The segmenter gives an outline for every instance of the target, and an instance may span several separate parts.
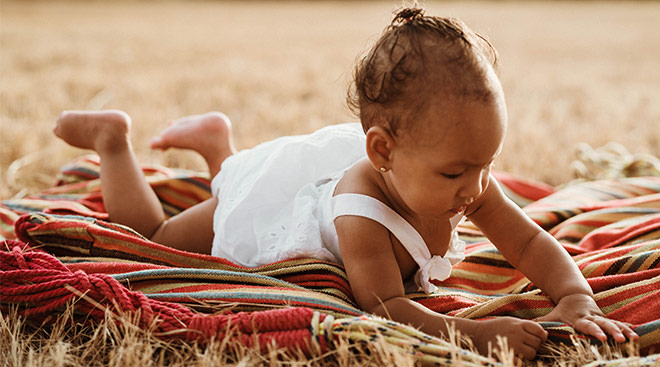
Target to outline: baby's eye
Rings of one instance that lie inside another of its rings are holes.
[[[454,174],[442,173],[442,176],[449,179],[455,179],[461,176],[462,174],[463,173]]]

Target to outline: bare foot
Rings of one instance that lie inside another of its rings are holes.
[[[165,150],[171,148],[189,149],[198,152],[206,161],[213,176],[219,171],[222,161],[236,152],[233,142],[231,127],[231,122],[227,116],[219,112],[210,112],[205,114],[199,115],[187,116],[174,121],[158,136],[151,140],[151,148]]]
[[[101,153],[125,149],[129,147],[129,133],[131,122],[130,118],[124,111],[110,110],[104,111],[65,111],[61,113],[53,130],[55,135],[71,145],[79,148],[95,150],[96,152]]]

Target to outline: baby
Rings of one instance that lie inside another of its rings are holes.
[[[630,325],[606,318],[594,301],[592,290],[571,258],[554,238],[540,228],[506,197],[490,173],[494,159],[501,153],[507,120],[503,91],[493,68],[496,53],[488,42],[457,20],[424,15],[420,9],[401,9],[378,41],[357,66],[349,103],[358,113],[362,124],[332,125],[306,136],[283,137],[237,153],[234,147],[229,119],[219,112],[178,119],[152,142],[152,149],[185,148],[197,151],[206,161],[212,176],[213,197],[167,220],[158,199],[144,178],[129,141],[130,117],[119,111],[85,112],[65,111],[56,123],[55,134],[73,146],[95,150],[101,158],[101,181],[104,203],[111,220],[129,226],[154,241],[179,249],[221,256],[241,265],[255,266],[295,257],[313,257],[344,264],[355,299],[363,310],[415,326],[428,333],[446,338],[451,324],[470,337],[481,352],[486,352],[498,335],[505,336],[515,353],[531,360],[548,335],[536,321],[505,317],[482,321],[456,318],[436,313],[405,297],[406,291],[421,290],[429,293],[437,289],[430,279],[443,280],[450,275],[451,265],[463,259],[464,243],[459,240],[454,228],[466,217],[483,231],[508,261],[551,297],[557,306],[539,321],[564,321],[579,331],[605,341],[609,333],[618,342],[637,338]]]

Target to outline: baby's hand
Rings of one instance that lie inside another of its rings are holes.
[[[496,336],[500,335],[507,338],[507,344],[514,352],[516,356],[521,356],[525,359],[531,360],[535,357],[537,350],[542,343],[546,341],[548,333],[538,323],[533,321],[510,317],[501,317],[493,319],[479,322],[476,330],[472,335],[472,340],[480,353],[486,355],[488,352],[488,342],[492,344],[493,348],[497,348],[497,340]]]
[[[631,329],[631,325],[623,322],[609,319],[604,315],[591,296],[584,294],[573,294],[561,298],[556,307],[548,314],[542,317],[536,319],[536,321],[559,321],[572,325],[575,330],[582,333],[596,337],[599,341],[605,341],[608,333],[618,342],[625,342],[626,337],[630,340],[636,340],[640,337]]]

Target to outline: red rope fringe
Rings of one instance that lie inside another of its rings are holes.
[[[152,329],[155,335],[192,341],[220,340],[230,336],[248,347],[259,346],[264,352],[272,342],[279,347],[298,348],[309,353],[312,340],[318,342],[322,350],[327,350],[328,340],[319,340],[323,335],[313,335],[311,325],[314,313],[312,309],[300,307],[265,311],[245,312],[211,315],[197,313],[180,304],[150,299],[140,292],[131,291],[107,274],[88,274],[80,270],[73,272],[63,265],[58,259],[47,253],[30,249],[28,245],[18,241],[8,240],[4,242],[8,251],[0,251],[0,304],[22,304],[21,314],[26,316],[43,315],[58,311],[69,302],[76,299],[75,308],[90,315],[96,321],[104,320],[106,309],[139,314],[138,327]],[[323,321],[327,315],[321,314],[319,321]]]

